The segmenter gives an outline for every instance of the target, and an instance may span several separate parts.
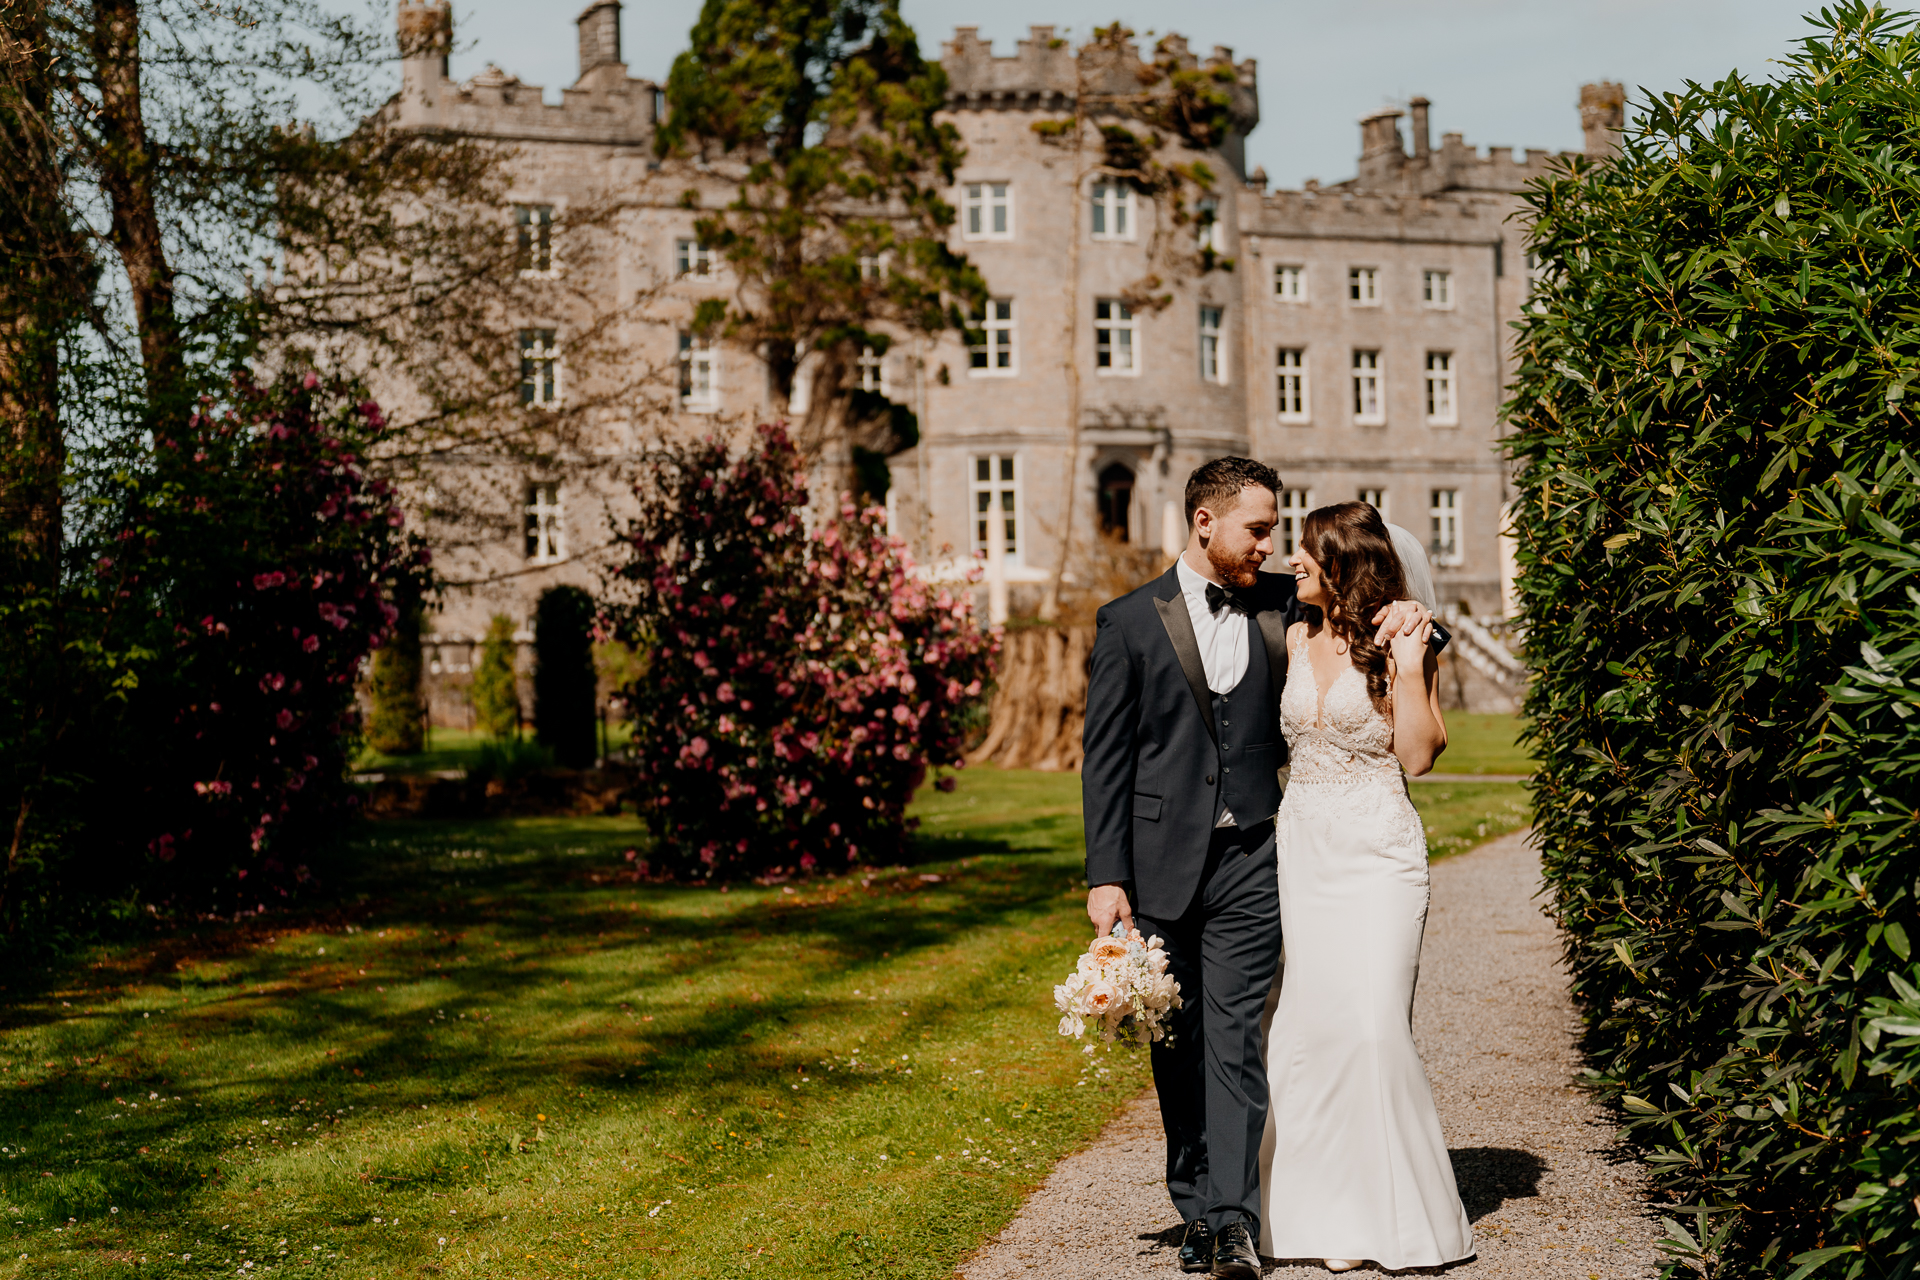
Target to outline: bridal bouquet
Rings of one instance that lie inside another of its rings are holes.
[[[1179,985],[1167,971],[1169,961],[1159,937],[1143,938],[1138,930],[1122,931],[1116,924],[1112,936],[1095,939],[1077,961],[1075,972],[1054,989],[1055,1004],[1062,1015],[1058,1033],[1079,1039],[1091,1026],[1104,1040],[1137,1043],[1143,1031],[1149,1043],[1170,1038],[1165,1024],[1170,1011],[1183,1006]]]

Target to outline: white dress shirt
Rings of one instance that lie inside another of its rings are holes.
[[[1249,631],[1246,614],[1230,604],[1224,604],[1217,613],[1209,611],[1205,593],[1210,581],[1189,565],[1183,553],[1177,562],[1176,571],[1201,657],[1208,689],[1217,694],[1229,694],[1243,679],[1249,663]],[[1222,828],[1236,825],[1232,814],[1224,809],[1215,827]]]

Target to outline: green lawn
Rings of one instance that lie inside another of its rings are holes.
[[[626,818],[394,823],[368,827],[339,878],[339,908],[299,922],[213,927],[89,955],[44,984],[0,997],[0,1213],[11,1226],[0,1277],[75,1277],[232,1275],[247,1263],[297,1276],[943,1276],[1012,1214],[1026,1192],[1148,1082],[1139,1053],[1082,1054],[1055,1034],[1049,989],[1085,942],[1077,776],[976,770],[917,804],[925,831],[914,866],[810,884],[707,890],[631,882],[623,855],[639,838]],[[1511,783],[1416,790],[1437,843],[1467,844]]]
[[[1475,714],[1457,711],[1444,713],[1449,745],[1434,766],[1439,772],[1463,774],[1532,774],[1535,765],[1530,751],[1516,740],[1524,722],[1520,716],[1506,714]]]
[[[430,729],[425,751],[416,754],[395,756],[382,754],[365,747],[352,763],[355,772],[400,772],[419,773],[470,769],[477,763],[482,749],[489,740],[485,734],[477,730],[437,728]],[[631,735],[631,722],[615,722],[607,724],[608,749],[617,750],[626,744]]]

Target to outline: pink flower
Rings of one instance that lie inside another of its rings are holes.
[[[703,758],[708,754],[709,746],[708,740],[701,736],[695,736],[688,745],[688,751],[696,758]]]

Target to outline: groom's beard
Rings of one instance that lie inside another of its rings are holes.
[[[1214,539],[1204,549],[1211,567],[1226,585],[1241,589],[1252,587],[1257,581],[1261,559],[1252,559],[1252,554],[1241,556],[1230,555],[1220,549],[1218,541]]]

